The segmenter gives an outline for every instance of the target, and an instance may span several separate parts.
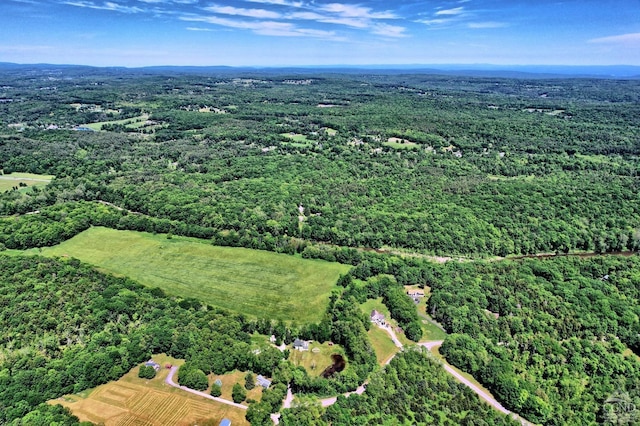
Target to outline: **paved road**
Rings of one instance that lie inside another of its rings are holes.
[[[492,395],[485,391],[463,376],[445,361],[443,361],[442,364],[443,368],[458,381],[466,386],[476,393],[478,396],[494,408],[504,414],[509,415],[526,426],[534,426],[534,424],[529,422],[515,413],[511,412],[499,403]],[[438,347],[444,342],[441,340],[439,341],[432,341],[420,343],[418,344],[430,350],[436,347]]]
[[[360,395],[364,393],[366,389],[366,385],[368,384],[368,380],[367,380],[354,391],[342,394],[346,397],[350,396],[348,395],[356,394]],[[334,404],[337,400],[337,396],[326,398],[320,400],[321,404],[323,407],[327,407]]]
[[[245,410],[248,408],[246,405],[239,404],[222,398],[217,397],[189,388],[185,386],[181,386],[173,381],[173,376],[177,371],[179,367],[173,366],[170,371],[165,380],[168,385],[172,386],[193,394],[209,399],[228,405]]]
[[[436,341],[431,341],[420,343],[418,344],[421,346],[425,347],[429,350],[430,350],[435,347],[441,346],[442,345],[444,341],[442,340],[438,340]]]

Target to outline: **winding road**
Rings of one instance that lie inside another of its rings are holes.
[[[172,366],[165,380],[165,383],[171,386],[196,395],[209,399],[213,400],[217,402],[232,406],[240,409],[247,410],[248,406],[241,404],[236,403],[222,398],[217,397],[189,388],[185,386],[181,386],[173,381],[173,378],[178,369],[178,366]]]
[[[506,415],[510,416],[525,426],[534,426],[534,424],[529,422],[515,413],[511,412],[503,406],[489,393],[478,386],[458,372],[450,365],[443,360],[441,364],[445,371],[455,378],[459,382],[466,386],[479,396],[483,400],[497,410]],[[443,340],[437,340],[419,343],[418,345],[424,347],[430,351],[442,345]],[[378,326],[388,332],[395,345],[402,349],[403,345],[397,338],[392,328],[388,326]],[[320,400],[322,406],[327,407],[334,404],[337,400],[337,396],[326,398]],[[353,393],[360,394],[364,393],[368,380],[356,389],[356,391],[345,393],[344,396],[347,397]],[[290,389],[287,396],[288,404],[285,402],[284,408],[289,408],[291,405]],[[396,353],[385,362],[385,365],[389,364],[391,360],[395,357]]]
[[[534,424],[529,422],[518,415],[510,411],[500,404],[492,395],[485,391],[469,380],[444,361],[440,362],[444,369],[459,382],[463,384],[469,388],[479,396],[483,400],[497,410],[506,415],[509,415],[525,426],[534,426]],[[178,370],[178,366],[172,366],[164,382],[171,386],[201,397],[213,400],[217,402],[235,407],[243,410],[247,410],[248,406],[214,396],[178,384],[172,379]],[[443,340],[422,342],[418,344],[430,351],[442,345]],[[290,388],[288,388],[286,397],[283,402],[283,408],[291,408],[294,397]],[[327,407],[333,405],[337,400],[337,396],[320,399],[321,407]],[[354,391],[343,394],[346,397],[352,394],[364,394],[368,381],[366,381]],[[403,348],[402,344],[397,338],[391,328],[387,326],[382,328],[386,330],[399,348]],[[270,415],[276,426],[279,422],[279,413]],[[385,365],[389,363],[395,355],[385,362]]]
[[[506,415],[510,416],[525,426],[534,426],[536,425],[521,417],[517,414],[510,411],[503,406],[489,393],[479,387],[471,381],[466,378],[445,361],[444,360],[440,363],[444,369],[459,382],[465,385],[475,393],[483,400],[497,410]],[[430,341],[417,344],[426,348],[430,351],[442,345],[443,341],[439,340],[440,341]]]

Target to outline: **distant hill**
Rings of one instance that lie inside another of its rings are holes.
[[[154,66],[134,68],[120,67],[95,67],[83,65],[33,64],[21,64],[0,62],[0,71],[41,72],[48,72],[55,73],[63,71],[84,74],[126,71],[132,73],[154,74],[159,73],[204,74],[225,74],[243,72],[271,74],[294,73],[312,74],[317,73],[332,73],[355,74],[364,72],[374,74],[430,74],[478,77],[534,79],[539,78],[592,78],[615,79],[640,79],[640,66],[622,65],[600,66],[529,65],[458,64],[404,65],[340,65],[318,66],[260,67],[202,66]]]

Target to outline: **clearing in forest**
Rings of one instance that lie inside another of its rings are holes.
[[[383,145],[394,149],[412,149],[418,146],[416,143],[408,140],[395,137],[390,137],[387,141],[383,143]]]
[[[290,354],[289,359],[295,366],[303,366],[310,376],[315,377],[320,376],[325,370],[325,369],[333,364],[332,357],[333,354],[337,354],[345,357],[344,350],[341,346],[327,342],[323,343],[315,342],[310,342],[309,345],[308,350],[303,351],[295,350],[291,344],[290,349]]]
[[[293,142],[286,142],[287,145],[297,147],[306,147],[311,145],[312,141],[308,139],[306,135],[294,133],[282,133],[281,136],[282,136],[292,141]]]
[[[123,125],[127,128],[139,128],[144,126],[149,118],[149,114],[143,114],[136,117],[107,121],[84,124],[82,127],[86,127],[96,131],[102,130],[102,126],[106,124],[110,124],[117,125],[115,124]]]
[[[28,173],[11,173],[9,174],[0,174],[0,192],[10,190],[14,187],[19,187],[22,189],[37,186],[45,186],[55,177],[51,175],[44,175]],[[22,182],[23,186],[19,186]]]
[[[212,246],[208,241],[174,236],[170,240],[166,236],[140,232],[115,230],[101,227],[94,227],[57,246],[42,249],[41,255],[74,257],[116,275],[127,276],[149,287],[159,287],[169,294],[187,298],[195,298],[213,306],[224,308],[251,316],[278,320],[307,322],[320,320],[328,304],[329,296],[340,275],[348,271],[350,266],[318,260],[310,260],[288,255],[242,248]]]
[[[232,425],[248,425],[244,410],[200,397],[170,386],[164,383],[169,370],[163,367],[166,363],[179,364],[183,361],[173,359],[164,355],[159,355],[152,358],[162,366],[155,379],[148,380],[137,378],[139,366],[133,369],[116,382],[110,382],[94,389],[48,401],[52,404],[59,404],[69,408],[81,421],[87,421],[108,426],[135,425],[153,426],[176,425],[188,425],[209,420],[214,425],[224,418],[232,420]]]

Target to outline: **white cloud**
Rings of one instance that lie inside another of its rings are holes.
[[[249,17],[263,19],[277,19],[281,17],[281,14],[273,11],[269,11],[264,9],[249,9],[239,8],[228,6],[213,5],[203,9],[218,14],[220,14]]]
[[[79,7],[89,8],[93,9],[115,11],[125,13],[137,13],[144,12],[144,9],[137,7],[133,6],[127,6],[112,2],[105,2],[101,5],[88,1],[66,1],[61,3],[64,4]]]
[[[298,8],[304,7],[304,3],[300,1],[277,0],[247,0],[247,1],[255,3],[268,4],[286,6]]]
[[[627,44],[640,45],[640,33],[627,33],[629,34],[624,34],[604,37],[596,38],[588,40],[589,43],[619,44]]]
[[[485,22],[472,22],[467,24],[468,28],[475,29],[481,29],[502,28],[506,27],[509,25],[507,23],[492,21],[487,21]]]
[[[357,28],[367,28],[370,24],[369,20],[356,18],[344,17],[339,17],[321,14],[314,12],[294,12],[286,16],[287,19],[300,20],[309,20],[323,23],[327,23],[347,26]]]
[[[378,12],[372,12],[370,8],[355,5],[336,3],[333,3],[318,7],[321,10],[330,13],[338,14],[343,17],[371,19],[394,19],[398,17],[390,11]]]
[[[209,28],[195,27],[187,27],[186,29],[190,31],[210,32],[214,31],[213,30]]]
[[[464,7],[456,7],[458,8],[446,9],[440,10],[435,13],[436,16],[449,15],[459,15],[463,13],[464,11]]]
[[[375,12],[369,8],[355,5],[351,5],[339,3],[331,3],[314,8],[309,6],[310,10],[304,11],[297,11],[286,15],[286,19],[299,20],[309,20],[321,23],[325,23],[345,26],[360,29],[373,29],[381,25],[375,21],[386,19],[397,19],[396,15],[389,11]],[[383,34],[382,30],[371,31],[376,34]]]
[[[390,25],[382,23],[378,23],[373,26],[372,33],[383,36],[388,37],[400,38],[401,37],[406,37],[407,35],[405,34],[406,28],[399,26]]]
[[[198,22],[249,31],[262,35],[314,37],[335,40],[345,40],[330,28],[304,28],[304,21],[312,22],[316,24],[330,24],[340,27],[367,31],[371,34],[387,37],[406,37],[407,28],[391,24],[382,21],[401,19],[391,10],[377,10],[361,5],[336,2],[325,4],[319,4],[311,0],[244,0],[245,5],[249,3],[266,5],[264,8],[238,7],[230,5],[226,0],[218,0],[203,7],[197,7],[201,0],[136,0],[138,7],[128,4],[123,0],[57,0],[64,4],[86,8],[115,11],[123,13],[146,13],[157,16],[164,15],[172,15],[184,21]],[[178,4],[190,5],[205,12],[186,13]],[[190,31],[201,31],[205,29],[196,26],[186,28]]]
[[[272,36],[305,36],[336,40],[343,38],[338,38],[334,32],[330,31],[300,28],[291,23],[274,21],[247,21],[216,17],[217,16],[184,16],[179,19],[186,21],[204,22],[216,25],[224,26],[232,28],[250,30],[257,34]]]
[[[439,26],[454,22],[454,19],[448,18],[438,18],[436,19],[419,20],[415,22],[417,22],[425,24],[431,26]]]

